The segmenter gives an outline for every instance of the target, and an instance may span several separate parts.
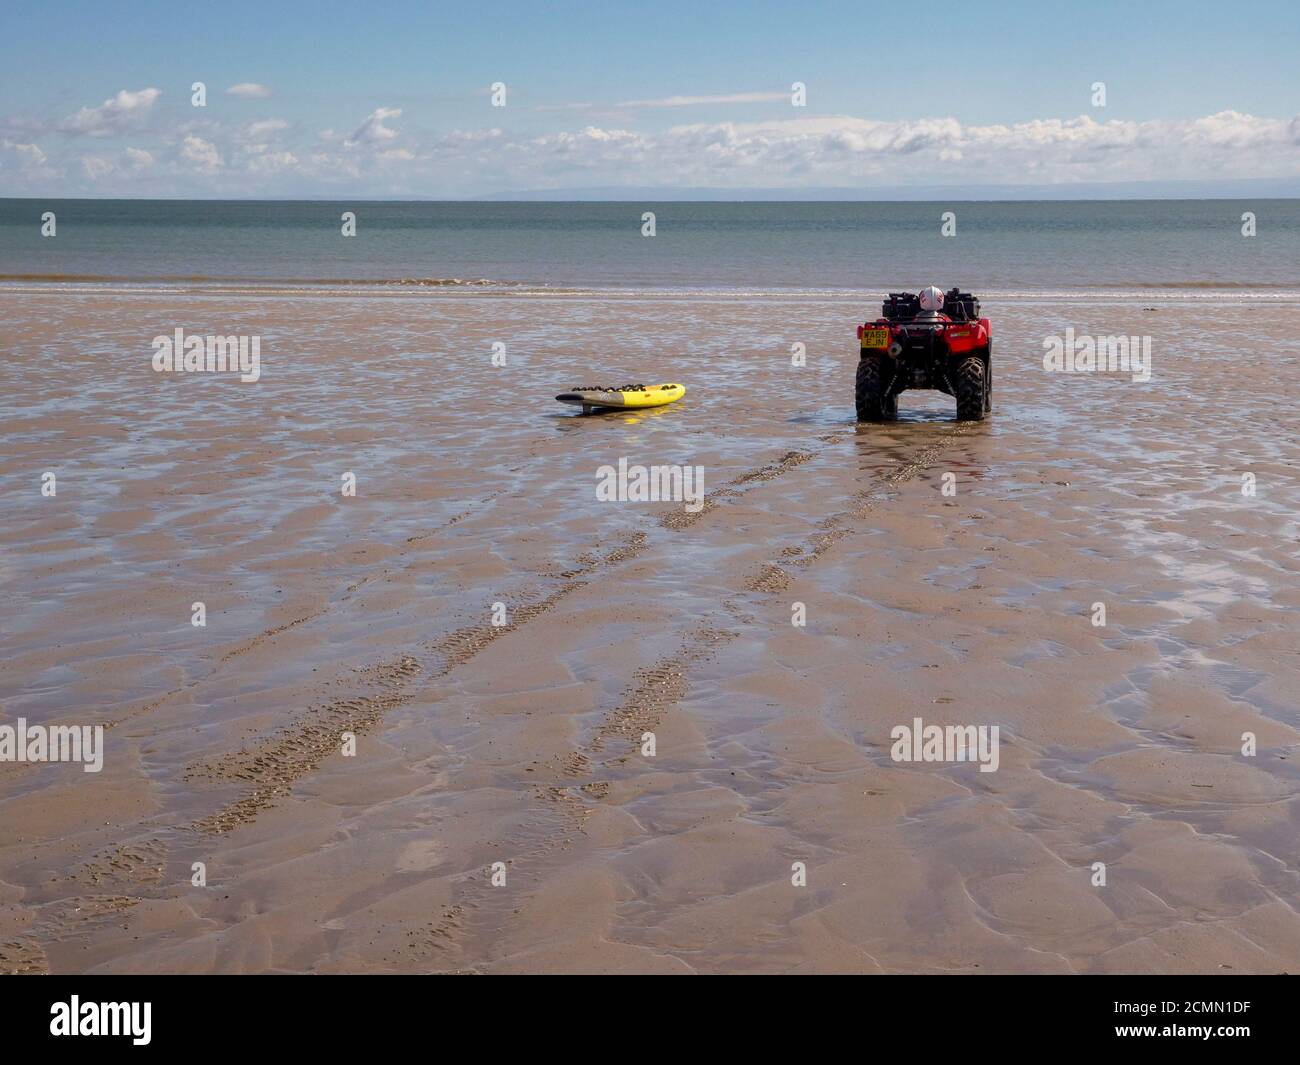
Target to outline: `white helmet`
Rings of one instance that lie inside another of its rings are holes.
[[[942,311],[944,304],[944,293],[933,285],[922,290],[919,294],[920,307],[925,311],[934,312]]]

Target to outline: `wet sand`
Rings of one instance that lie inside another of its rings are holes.
[[[7,291],[0,545],[0,721],[107,725],[105,768],[0,763],[0,972],[1295,972],[1300,964],[1300,640],[1300,452],[1295,415],[1300,307],[1176,302],[985,304],[995,326],[995,413],[984,424],[955,424],[948,396],[909,391],[895,425],[855,425],[853,326],[876,308],[842,299],[419,295],[395,297],[60,294]],[[262,380],[152,372],[150,339],[175,329],[262,336]],[[1043,372],[1042,338],[1065,331],[1153,336],[1154,379]],[[1001,727],[1000,768],[891,761],[890,729],[913,721]],[[703,466],[708,505],[596,502],[596,469],[618,461]],[[684,401],[643,415],[577,416],[550,398],[575,382],[683,380]],[[57,473],[57,497],[41,498],[42,472]],[[791,344],[806,344],[807,367],[790,366]],[[342,732],[358,735],[356,756],[340,755]],[[206,603],[206,628],[189,624],[194,601]],[[492,366],[493,342],[506,343],[508,366]]]

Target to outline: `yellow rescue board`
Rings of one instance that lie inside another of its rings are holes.
[[[579,387],[556,396],[557,401],[582,406],[584,412],[594,410],[637,409],[657,407],[671,403],[681,398],[687,389],[682,385],[674,382],[649,386],[634,385],[611,388],[597,387]]]

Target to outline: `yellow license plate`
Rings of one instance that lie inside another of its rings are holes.
[[[861,341],[861,348],[886,348],[889,343],[889,330],[885,328],[869,328],[863,330]]]

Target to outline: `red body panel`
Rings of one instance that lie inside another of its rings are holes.
[[[954,356],[963,355],[987,346],[991,337],[991,326],[989,318],[981,318],[973,322],[954,323],[945,315],[940,315],[939,320],[945,323],[943,334],[948,345],[950,354]],[[881,318],[858,327],[857,334],[860,342],[866,329],[888,328],[891,342],[901,332],[908,327],[908,323],[899,323],[891,324],[887,319]],[[879,348],[866,350],[886,350],[890,345],[886,344]]]

